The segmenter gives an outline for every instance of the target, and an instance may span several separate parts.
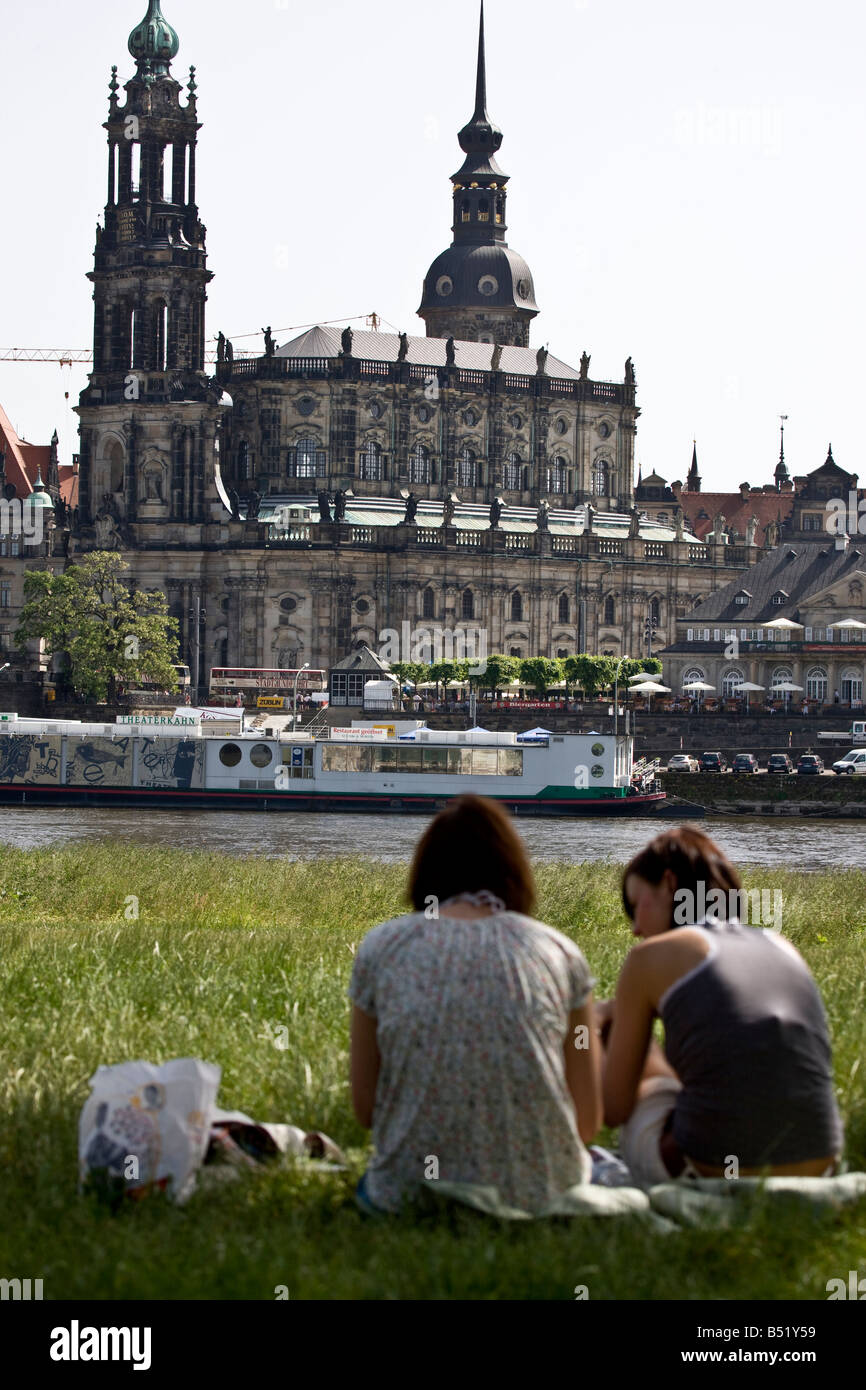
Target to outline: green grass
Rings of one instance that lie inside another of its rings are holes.
[[[4,850],[0,871],[0,1108],[0,1277],[43,1278],[45,1298],[273,1298],[276,1285],[287,1285],[292,1299],[497,1298],[572,1298],[575,1285],[587,1284],[591,1298],[826,1298],[826,1281],[864,1264],[866,1209],[819,1217],[759,1204],[735,1231],[688,1231],[660,1237],[638,1220],[556,1222],[507,1227],[463,1210],[370,1224],[354,1208],[351,1191],[366,1161],[368,1138],[351,1115],[347,1084],[349,1010],[346,992],[355,947],[369,927],[400,910],[405,868],[351,860],[291,863],[104,845],[53,852]],[[352,1173],[328,1176],[287,1165],[198,1192],[183,1209],[155,1197],[115,1213],[77,1193],[77,1117],[96,1066],[138,1057],[157,1062],[188,1054],[221,1064],[220,1103],[268,1119],[324,1129],[349,1151]],[[747,886],[783,890],[785,931],[808,959],[825,997],[833,1039],[837,1086],[851,1168],[866,1169],[866,986],[863,969],[866,917],[860,871],[821,876],[756,869],[746,874]],[[619,905],[615,865],[539,866],[540,916],[580,942],[599,980],[598,993],[610,993],[630,939]],[[268,1039],[268,1026],[288,1026],[289,1050],[279,1052]],[[124,916],[132,895],[138,900],[138,921]]]

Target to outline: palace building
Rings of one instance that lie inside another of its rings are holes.
[[[182,629],[182,654],[204,686],[211,666],[330,668],[357,643],[379,649],[381,632],[408,624],[485,630],[488,650],[523,656],[599,652],[637,655],[647,651],[647,622],[656,624],[655,648],[676,640],[678,619],[759,556],[756,541],[730,548],[694,533],[676,502],[655,518],[635,498],[635,436],[640,412],[631,357],[617,382],[595,380],[587,351],[576,366],[529,341],[539,309],[530,265],[506,241],[509,176],[498,163],[503,136],[488,114],[483,8],[479,35],[473,115],[457,136],[464,158],[451,180],[452,240],[421,278],[421,333],[351,332],[317,327],[280,346],[267,334],[264,355],[243,358],[220,333],[215,373],[205,368],[208,262],[195,178],[199,117],[195,68],[184,86],[171,72],[180,41],[154,0],[128,40],[136,71],[122,86],[112,69],[107,129],[107,199],[90,273],[94,305],[94,367],[80,400],[80,492],[66,550],[122,549],[141,588],[164,590]]]

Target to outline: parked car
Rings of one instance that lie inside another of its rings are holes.
[[[671,756],[668,763],[667,771],[673,773],[697,773],[699,770],[699,760],[690,755],[685,753],[679,753]]]
[[[733,774],[756,774],[760,771],[759,762],[755,755],[748,753],[742,753],[735,755],[731,770]]]
[[[801,775],[821,775],[824,771],[824,762],[819,756],[812,754],[804,754],[799,758],[797,768],[797,773]]]
[[[701,755],[700,762],[700,770],[703,772],[716,772],[723,773],[727,766],[726,758],[719,752],[705,752]]]
[[[769,774],[793,774],[795,770],[793,763],[789,755],[784,753],[777,753],[769,756],[767,770]]]
[[[833,771],[838,775],[866,774],[866,750],[852,750],[841,759],[833,763]]]

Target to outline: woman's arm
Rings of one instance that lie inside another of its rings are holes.
[[[643,946],[637,946],[627,957],[619,978],[613,1010],[613,1021],[602,1068],[602,1089],[605,1123],[613,1127],[626,1122],[633,1109],[649,1046],[655,1009],[647,985]]]
[[[591,994],[583,1006],[569,1014],[569,1031],[564,1047],[566,1081],[575,1106],[578,1130],[581,1140],[587,1144],[594,1138],[602,1123],[601,1076],[601,1048],[595,1021]]]
[[[377,1040],[377,1020],[364,1012],[357,1005],[353,1005],[351,1027],[350,1080],[354,1113],[360,1124],[367,1129],[372,1128],[372,1123],[376,1089],[381,1060]]]

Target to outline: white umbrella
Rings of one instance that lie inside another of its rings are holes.
[[[711,692],[715,691],[715,686],[700,680],[698,681],[693,681],[683,685],[682,687],[683,691]]]
[[[447,682],[447,689],[468,689],[468,682],[455,680]]]
[[[644,693],[648,694],[667,693],[671,693],[671,688],[654,681],[649,680],[639,685],[632,686],[629,693]]]
[[[746,709],[749,710],[749,692],[759,692],[765,690],[765,687],[759,685],[751,682],[742,682],[738,684],[734,693],[737,695],[744,693],[746,694]]]
[[[855,619],[846,619],[830,625],[830,628],[844,630],[866,630],[866,623]]]
[[[629,683],[643,682],[643,681],[656,679],[655,678],[656,673],[644,672],[634,674],[628,677]]]
[[[792,682],[784,681],[773,685],[770,689],[770,693],[784,693],[801,692],[804,688]]]
[[[787,631],[802,630],[804,625],[793,621],[783,617],[781,617],[762,625],[766,628]]]

